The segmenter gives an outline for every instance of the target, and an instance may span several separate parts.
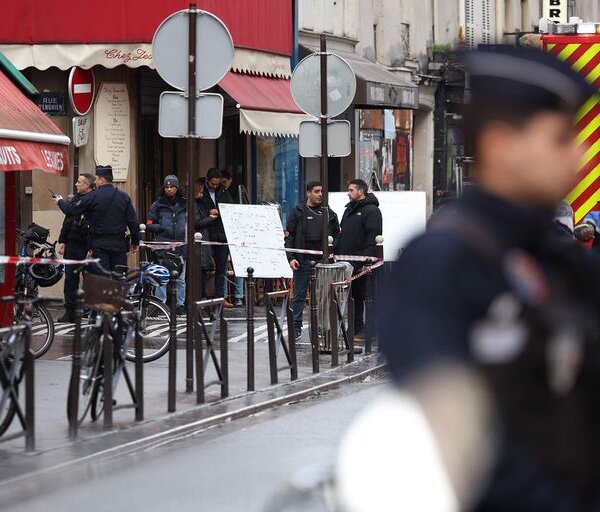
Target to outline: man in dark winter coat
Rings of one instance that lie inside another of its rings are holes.
[[[84,214],[78,215],[66,215],[62,227],[58,240],[59,244],[58,250],[58,254],[67,259],[81,260],[85,258],[89,249],[89,223]],[[65,268],[64,294],[65,302],[65,314],[56,320],[59,322],[67,322],[71,323],[75,321],[75,294],[78,287],[80,274],[76,272],[76,267],[68,264]],[[75,186],[77,192],[70,202],[75,203],[95,188],[95,180],[93,175],[88,173],[84,173],[79,176]]]
[[[323,211],[321,206],[323,199],[321,182],[313,181],[307,184],[306,188],[307,192],[305,201],[299,203],[289,216],[286,227],[286,237],[285,244],[286,248],[317,250],[322,250],[322,217]],[[310,275],[309,261],[321,259],[316,256],[307,255],[290,252],[287,257],[294,272],[294,293],[292,303],[292,307],[294,315],[294,332],[296,340],[300,338],[302,331],[302,317]],[[337,215],[329,207],[329,235],[335,239],[338,235],[340,230]]]
[[[232,199],[228,191],[222,184],[222,175],[218,168],[210,168],[207,174],[206,184],[203,196],[198,203],[208,215],[214,218],[214,221],[210,224],[208,228],[210,240],[216,242],[227,242],[224,228],[219,211],[219,205],[225,203],[233,203]],[[226,284],[227,264],[229,251],[227,246],[213,246],[212,249],[215,266],[215,297],[227,297],[227,288]],[[223,306],[229,308],[234,306],[226,300]]]
[[[346,206],[341,223],[341,233],[335,246],[335,253],[341,255],[376,256],[376,237],[382,234],[382,217],[377,198],[372,193],[368,193],[368,187],[365,181],[356,178],[349,183],[348,194],[350,201]],[[360,278],[352,283],[352,294],[355,304],[355,341],[361,342],[366,340],[363,332],[364,324],[364,304],[366,284],[365,278]],[[362,268],[362,263],[353,263],[356,275]]]
[[[147,216],[146,226],[149,233],[153,233],[156,241],[186,241],[187,202],[181,191],[178,178],[174,175],[167,175],[164,180],[164,184],[157,199],[151,206]],[[177,314],[185,314],[185,269],[182,267],[177,283]],[[160,250],[155,252],[156,261],[161,262],[168,258],[167,253],[174,254],[184,258],[186,254],[186,247],[182,246],[169,250]],[[156,297],[166,303],[166,285],[156,289]]]

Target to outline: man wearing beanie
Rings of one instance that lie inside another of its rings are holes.
[[[158,199],[152,204],[147,215],[146,225],[147,231],[154,234],[156,241],[186,241],[187,202],[181,191],[178,178],[174,175],[169,175],[164,178],[164,184],[160,191]],[[164,265],[169,260],[174,262],[178,260],[182,261],[186,254],[186,247],[182,246],[169,250],[161,250],[155,251],[155,258],[157,262]],[[177,314],[185,314],[185,268],[178,269],[180,276],[177,281]],[[162,286],[156,289],[156,295],[161,301],[166,302],[166,287]]]
[[[100,259],[100,263],[106,270],[115,270],[117,266],[127,266],[127,252],[137,252],[139,244],[139,223],[129,195],[123,191],[113,186],[113,173],[110,165],[96,167],[96,183],[97,189],[77,201],[68,203],[60,195],[54,198],[61,210],[67,215],[77,215],[84,214],[89,221],[90,243],[93,256]],[[127,229],[131,237],[131,247],[130,249],[126,236]]]

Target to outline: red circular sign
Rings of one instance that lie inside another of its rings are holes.
[[[95,82],[94,75],[92,70],[87,70],[77,67],[72,67],[69,77],[69,96],[73,109],[77,114],[82,116],[88,113],[93,103],[95,92]]]

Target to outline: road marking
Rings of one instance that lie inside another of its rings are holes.
[[[245,338],[247,338],[247,331],[242,334],[232,338],[229,341],[229,343],[235,343],[240,341]],[[257,327],[255,330],[255,334],[256,332],[257,331],[265,331],[267,330],[267,326],[265,323],[265,325]]]

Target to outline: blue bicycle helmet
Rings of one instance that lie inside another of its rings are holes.
[[[170,275],[169,270],[165,267],[161,265],[155,264],[151,264],[146,267],[144,271],[145,273],[153,278],[162,285],[166,285],[170,279]]]

